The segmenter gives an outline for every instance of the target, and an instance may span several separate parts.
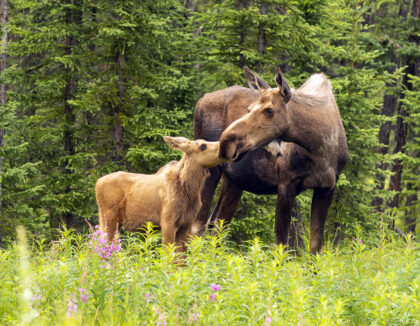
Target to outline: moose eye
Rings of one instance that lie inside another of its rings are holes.
[[[201,151],[205,151],[207,148],[206,144],[201,144],[199,148],[200,148]]]
[[[264,113],[267,117],[272,117],[274,114],[274,109],[272,108],[267,108],[263,111]]]

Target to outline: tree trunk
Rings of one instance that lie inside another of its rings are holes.
[[[382,155],[386,155],[389,151],[389,147],[391,127],[391,121],[386,121],[380,126],[379,137],[378,135],[380,147],[378,147],[377,152]],[[392,94],[385,94],[384,99],[383,105],[380,114],[386,117],[392,117],[395,113],[397,105],[398,99],[398,95]],[[394,73],[399,63],[395,55],[393,50],[391,48],[390,53],[390,60],[395,66],[390,67],[387,71],[391,74]],[[373,199],[372,205],[375,206],[378,211],[380,211],[383,203],[383,198],[379,196]],[[379,181],[377,187],[379,191],[384,189],[385,179],[383,175],[377,174],[376,178]],[[387,164],[383,162],[377,164],[376,169],[387,170]],[[391,88],[395,88],[397,85],[397,81],[395,81],[386,85],[387,89]]]
[[[399,153],[399,152],[403,153],[407,137],[407,124],[405,120],[407,113],[401,100],[398,106],[398,116],[395,129],[395,146],[393,154]],[[401,180],[403,169],[402,159],[395,159],[391,171],[395,174],[391,175],[389,189],[396,192],[396,193],[388,205],[390,209],[398,207],[401,189]],[[402,66],[408,65],[407,69],[404,71],[403,84],[403,89],[412,90],[412,85],[409,81],[408,74],[414,75],[418,75],[418,64],[415,57],[413,57],[406,55],[403,59]],[[418,0],[413,1],[412,11],[407,13],[407,15],[417,15],[420,11],[420,1]],[[419,44],[419,39],[414,35],[410,37],[409,41],[414,43]],[[404,99],[404,93],[403,92],[400,99]],[[392,227],[394,222],[391,221]],[[409,7],[408,3],[406,7]]]
[[[246,27],[244,21],[244,20],[241,16],[240,21],[240,26],[239,24],[240,32],[239,30],[240,35],[240,39],[239,46],[240,50],[239,59],[239,65],[242,69],[245,65],[245,58],[243,54],[241,53],[244,47],[245,40],[246,34]],[[248,8],[250,4],[251,0],[237,0],[237,10],[240,11],[241,9],[241,2],[242,4],[242,8]]]
[[[65,68],[65,78],[66,82],[64,92],[64,119],[65,121],[63,137],[65,155],[68,157],[74,155],[74,144],[72,127],[74,126],[75,120],[74,112],[69,102],[73,98],[74,84],[74,78],[72,75],[72,70],[68,64]],[[67,8],[65,18],[66,28],[68,32],[70,29],[70,25],[74,23],[79,24],[81,23],[81,12],[72,13],[73,9]],[[74,37],[68,34],[65,40],[65,52],[66,56],[72,56],[72,47],[75,43]],[[65,224],[70,227],[74,222],[74,215],[70,212],[66,212],[63,216]],[[63,173],[69,175],[73,172],[68,167],[69,159],[64,160]],[[69,194],[71,190],[70,184],[68,184],[64,193]],[[76,0],[74,3],[75,8],[80,8],[80,1]],[[72,0],[66,0],[66,4],[68,5],[72,4]]]
[[[260,22],[260,23],[258,27],[258,52],[262,55],[265,53],[266,43],[265,29],[264,24]],[[267,15],[268,11],[268,5],[265,1],[261,5],[260,14],[263,15]],[[259,63],[258,68],[258,72],[261,74],[263,71],[263,67],[264,65],[263,60]]]
[[[418,199],[417,195],[416,193],[407,197],[406,203],[405,220],[405,224],[406,226],[405,231],[408,233],[412,233],[414,236],[416,233],[416,225],[417,221],[416,216],[416,211],[417,210],[413,209],[414,203],[416,203]]]
[[[118,40],[119,44],[119,48],[115,57],[115,62],[117,66],[118,82],[118,89],[117,93],[118,99],[117,104],[113,107],[113,111],[112,113],[114,118],[113,135],[114,148],[113,161],[115,162],[119,162],[122,160],[123,140],[123,128],[121,124],[120,114],[124,111],[122,110],[124,89],[123,86],[123,68],[125,59],[122,53],[124,45],[124,39]]]
[[[418,209],[415,207],[418,202],[418,197],[417,192],[408,196],[406,200],[405,209],[405,230],[407,233],[411,233],[415,235],[416,231],[417,218],[418,214]],[[412,75],[419,77],[420,75],[420,64],[419,60],[415,60],[412,57],[409,67]],[[412,12],[412,16],[415,17],[420,18],[420,0],[415,0],[413,3]],[[408,143],[415,143],[418,135],[415,134],[415,126],[411,126],[412,133],[411,131],[408,137]],[[410,37],[410,41],[415,43],[418,47],[420,43],[420,37],[413,33]],[[417,150],[413,153],[410,153],[410,156],[414,157],[418,157],[419,154]],[[409,191],[413,187],[413,182],[409,182],[407,187]],[[413,90],[410,82],[409,90]],[[418,180],[412,180],[415,182]]]
[[[190,11],[188,13],[184,13],[184,17],[187,18],[189,18],[192,14],[193,11],[194,13],[194,0],[179,0],[180,4],[182,5]]]
[[[3,33],[4,33],[2,41],[2,47],[0,55],[0,72],[3,72],[6,68],[6,52],[8,40],[7,30],[8,14],[8,0],[1,0],[0,5],[0,23],[2,27]],[[0,83],[0,110],[6,103],[6,85]],[[3,127],[0,127],[0,148],[4,147],[3,146],[4,134],[5,131]],[[0,180],[0,219],[2,216],[2,184]],[[2,173],[2,158],[0,155],[0,176]],[[2,245],[2,235],[0,229],[0,248]]]

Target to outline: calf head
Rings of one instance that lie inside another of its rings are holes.
[[[175,150],[183,151],[188,157],[199,165],[206,168],[215,166],[226,160],[219,157],[219,142],[209,142],[201,139],[193,141],[187,139],[182,137],[175,137],[163,136],[164,140],[168,146]]]
[[[289,109],[287,104],[291,98],[292,92],[285,78],[279,68],[275,77],[277,88],[270,88],[266,82],[255,73],[244,67],[244,71],[245,77],[250,88],[259,92],[260,96],[257,100],[250,104],[248,108],[248,113],[241,118],[232,123],[222,134],[220,141],[220,149],[219,154],[221,158],[232,160],[236,160],[249,151],[266,145],[271,141],[282,136],[290,127],[290,117]]]

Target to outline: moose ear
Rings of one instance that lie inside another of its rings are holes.
[[[292,94],[291,91],[291,90],[286,80],[279,67],[277,67],[277,72],[275,77],[275,81],[277,85],[279,88],[280,92],[284,99],[285,103],[289,102],[290,99]]]
[[[245,66],[243,68],[245,78],[249,87],[254,90],[261,92],[261,91],[269,88],[269,85],[260,77],[255,73]]]
[[[163,136],[163,138],[166,144],[170,147],[175,150],[183,151],[184,152],[189,148],[190,140],[187,139],[183,137],[177,137]]]

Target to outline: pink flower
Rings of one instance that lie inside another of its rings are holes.
[[[265,320],[266,325],[270,325],[272,321],[271,317],[267,316]]]
[[[108,243],[107,238],[107,233],[102,233],[96,225],[94,233],[89,235],[90,238],[89,245],[99,256],[102,260],[112,268],[114,260],[119,261],[117,255],[121,249],[120,242],[122,240],[118,239],[114,240],[112,243]],[[102,268],[107,266],[100,265],[101,269]]]
[[[212,293],[209,298],[211,299],[209,300],[216,301],[216,293]]]
[[[80,300],[85,303],[87,300],[89,296],[89,294],[87,290],[82,288],[79,289],[80,295]]]
[[[197,321],[200,316],[200,314],[198,313],[192,313],[192,317],[194,321]]]
[[[148,304],[150,301],[150,297],[152,296],[148,293],[146,294],[145,295],[145,300]]]
[[[212,283],[211,286],[212,290],[217,292],[218,291],[219,291],[221,287],[219,287],[221,286],[214,283]]]
[[[33,303],[38,303],[38,306],[41,306],[41,296],[38,294],[34,294],[31,299],[32,303],[30,304],[30,308],[33,309]],[[40,293],[39,289],[38,291],[37,289],[37,293]]]
[[[67,312],[67,316],[71,318],[72,312],[77,312],[77,308],[78,308],[77,304],[71,301],[73,300],[69,299],[68,303]]]

